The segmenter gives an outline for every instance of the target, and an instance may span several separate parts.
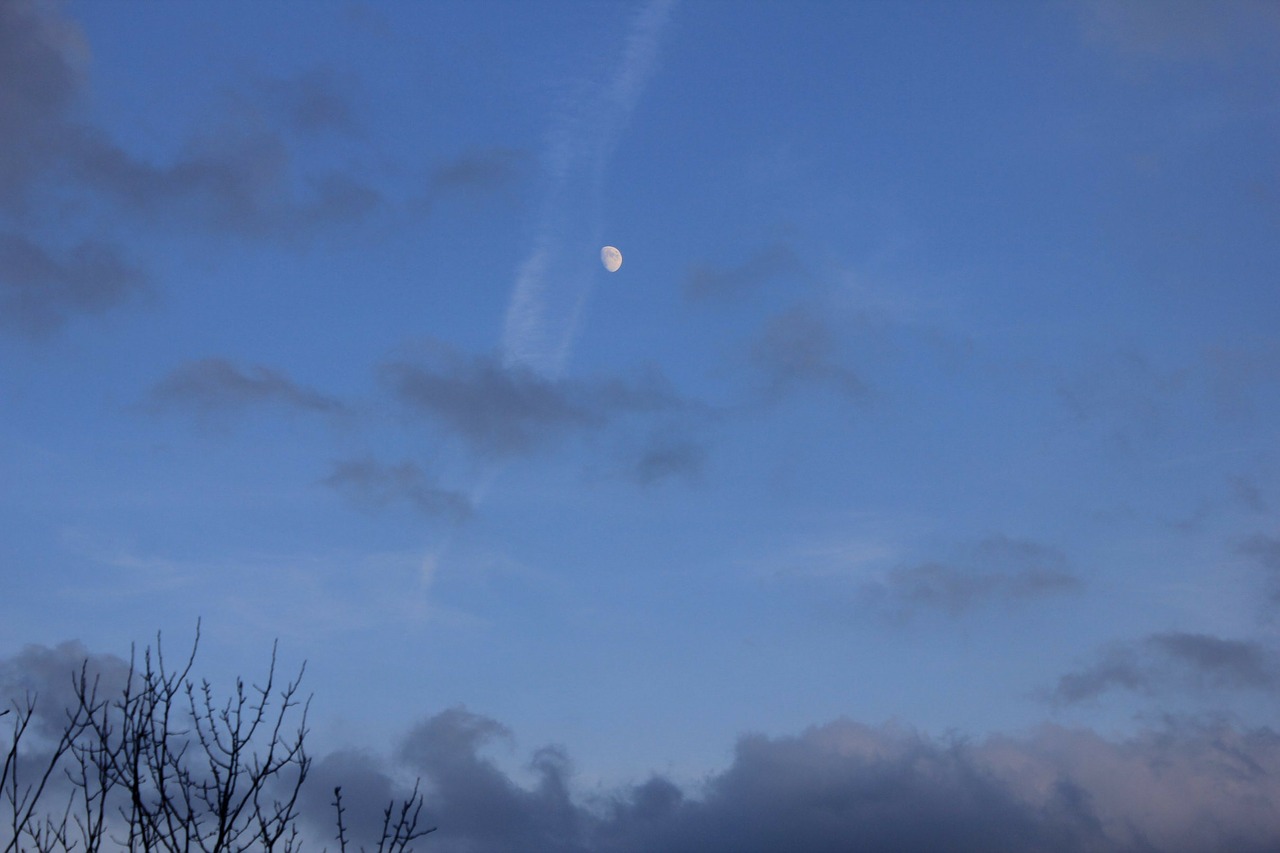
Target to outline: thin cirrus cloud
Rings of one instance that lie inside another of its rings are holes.
[[[1257,641],[1228,639],[1200,633],[1167,632],[1150,635],[1140,641],[1114,644],[1100,651],[1093,663],[1062,676],[1048,696],[1053,705],[1064,706],[1094,700],[1106,693],[1117,689],[1147,693],[1187,690],[1259,690],[1269,692],[1280,690],[1280,664],[1274,651]]]
[[[346,406],[337,399],[301,385],[276,370],[260,365],[242,368],[224,358],[213,357],[188,362],[173,370],[150,390],[149,401],[154,408],[184,410],[206,413],[241,410],[259,405],[275,405],[297,410],[325,414],[345,412]]]

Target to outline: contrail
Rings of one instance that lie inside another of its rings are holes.
[[[661,34],[677,0],[653,0],[642,8],[628,28],[621,64],[607,86],[594,97],[583,98],[551,129],[544,158],[549,186],[533,248],[518,269],[505,316],[501,347],[504,365],[525,368],[547,377],[559,377],[567,364],[595,270],[592,263],[600,244],[600,220],[608,162],[655,67]]]
[[[548,133],[544,161],[548,182],[533,247],[518,268],[506,310],[501,345],[504,366],[529,370],[543,377],[558,378],[566,366],[589,293],[599,247],[606,172],[610,158],[655,67],[661,34],[678,0],[650,0],[632,20],[625,39],[621,65],[607,85],[593,96],[573,99]],[[456,529],[449,531],[439,546],[422,557],[420,585],[425,592],[453,543]],[[473,507],[482,503],[501,472],[502,462],[490,460],[467,495]]]

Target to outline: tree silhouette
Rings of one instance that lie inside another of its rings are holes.
[[[4,853],[92,853],[113,848],[134,851],[221,853],[252,850],[294,852],[302,847],[298,799],[312,762],[304,748],[309,700],[298,692],[305,664],[294,679],[278,684],[275,645],[265,679],[259,687],[237,678],[232,695],[220,700],[207,680],[197,683],[191,676],[199,641],[199,624],[190,653],[176,670],[166,666],[160,638],[143,651],[140,662],[132,651],[127,674],[118,692],[103,686],[101,673],[91,674],[87,658],[72,676],[73,698],[56,737],[39,732],[36,695],[29,693],[0,714],[13,715],[10,738],[0,770],[0,837]],[[435,829],[419,827],[423,799],[417,784],[408,798],[387,804],[377,853],[409,853],[413,843]],[[349,843],[339,787],[334,800],[339,851],[346,853]]]

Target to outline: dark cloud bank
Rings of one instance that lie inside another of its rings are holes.
[[[1270,729],[1246,730],[1225,723],[1172,721],[1124,740],[1109,739],[1087,730],[1047,726],[1026,735],[935,739],[901,726],[870,726],[843,718],[786,736],[739,736],[729,766],[690,786],[659,775],[612,789],[577,793],[570,760],[561,747],[541,747],[528,760],[532,783],[520,783],[483,755],[488,744],[511,736],[500,722],[457,706],[425,719],[411,729],[389,759],[349,750],[317,756],[301,807],[320,849],[332,833],[331,790],[342,784],[357,841],[368,839],[386,802],[420,776],[427,796],[428,822],[439,827],[420,847],[450,853],[499,853],[503,851],[936,851],[1264,851],[1280,847],[1280,735]],[[34,689],[47,699],[38,722],[52,733],[60,719],[56,703],[66,699],[69,672],[88,656],[92,669],[118,681],[125,663],[115,657],[89,655],[80,643],[66,643],[52,649],[33,645],[0,663],[0,694],[8,700]],[[1176,654],[1204,657],[1193,641],[1163,638]]]

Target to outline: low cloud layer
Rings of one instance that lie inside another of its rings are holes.
[[[533,784],[522,785],[482,755],[483,748],[510,733],[495,720],[456,707],[423,721],[405,739],[398,760],[428,783],[428,808],[441,830],[431,838],[434,850],[482,853],[536,849],[546,851],[836,851],[967,850],[1112,851],[1150,849],[1169,851],[1264,851],[1280,840],[1280,818],[1271,807],[1280,793],[1280,736],[1269,730],[1243,731],[1224,726],[1174,723],[1120,742],[1090,732],[1047,726],[1027,736],[936,740],[908,729],[839,720],[788,736],[745,735],[738,740],[732,763],[697,786],[683,787],[662,775],[585,798],[575,796],[570,761],[562,748],[543,748],[529,758]]]
[[[696,785],[682,785],[660,774],[616,787],[579,791],[567,749],[551,745],[532,751],[520,782],[485,755],[495,742],[512,743],[512,732],[499,721],[457,706],[425,718],[411,728],[394,753],[386,758],[343,749],[316,757],[300,803],[304,821],[318,840],[332,836],[332,788],[342,785],[353,842],[375,842],[381,810],[389,799],[406,796],[417,777],[425,794],[424,826],[439,826],[426,845],[443,853],[512,853],[523,850],[568,851],[840,851],[963,850],[1114,851],[1149,850],[1200,853],[1274,850],[1280,842],[1280,735],[1269,729],[1246,730],[1226,724],[1171,720],[1122,740],[1109,739],[1087,730],[1043,726],[1030,734],[937,739],[898,725],[870,726],[843,718],[790,735],[746,734],[738,738],[731,763]],[[90,655],[78,642],[51,648],[33,645],[0,663],[0,695],[10,699],[34,690],[45,699],[38,722],[50,735],[58,730],[58,701],[70,701],[69,680],[84,659],[115,684],[127,667],[115,657]],[[1209,669],[1251,671],[1235,647],[1191,635],[1158,635],[1149,641],[1154,648]]]

